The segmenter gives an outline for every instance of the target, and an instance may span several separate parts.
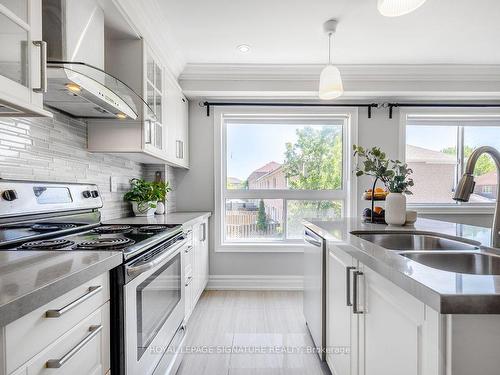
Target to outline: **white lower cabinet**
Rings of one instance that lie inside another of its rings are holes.
[[[363,349],[360,353],[360,374],[374,375],[378,374],[389,375],[416,375],[420,374],[431,375],[439,375],[438,351],[439,347],[439,314],[420,301],[364,265],[359,264],[361,274],[357,274],[360,300],[359,343]]]
[[[338,375],[408,375],[415,374],[436,375],[441,374],[440,348],[441,330],[441,319],[438,313],[374,271],[354,259],[340,248],[329,246],[328,252],[327,281],[327,345],[328,349],[327,362],[333,374]]]
[[[208,218],[192,225],[188,232],[190,232],[188,239],[189,243],[184,255],[185,263],[185,290],[186,300],[185,304],[186,308],[186,320],[188,320],[208,282],[209,268],[208,232]]]
[[[327,353],[326,360],[331,370],[333,375],[344,375],[357,373],[357,355],[358,315],[352,313],[352,304],[350,298],[350,274],[356,267],[357,262],[349,255],[340,251],[336,252],[330,251],[328,253],[327,275],[328,279],[327,284],[327,348],[331,349]]]
[[[0,369],[0,375],[70,374],[75,375],[106,374],[110,368],[110,344],[109,275],[107,272],[73,289],[52,301],[10,323],[1,329],[0,338],[3,343],[5,358]]]

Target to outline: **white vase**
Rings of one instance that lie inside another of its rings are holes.
[[[165,206],[164,202],[160,201],[158,203],[157,201],[157,206],[155,212],[156,215],[164,215],[165,213]]]
[[[385,220],[388,225],[401,226],[405,224],[406,220],[406,196],[401,193],[389,193],[386,198],[385,209]]]
[[[135,215],[136,216],[153,216],[155,212],[156,208],[156,202],[151,201],[153,202],[131,202],[132,204],[132,208]],[[155,207],[151,207],[152,204]]]

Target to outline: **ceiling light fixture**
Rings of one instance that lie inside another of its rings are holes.
[[[378,0],[377,7],[379,11],[383,16],[390,17],[396,17],[404,15],[412,12],[424,4],[426,0]]]
[[[334,99],[342,95],[344,91],[341,75],[339,69],[332,64],[331,47],[331,43],[332,35],[335,33],[338,22],[334,19],[330,19],[324,23],[324,30],[328,35],[328,41],[329,45],[328,50],[328,64],[322,71],[320,75],[319,92],[319,98],[323,100],[329,100]]]
[[[240,44],[242,45],[238,45],[237,48],[241,53],[248,53],[250,50],[250,46],[246,44]]]

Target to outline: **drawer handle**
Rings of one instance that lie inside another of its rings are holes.
[[[188,277],[186,282],[185,285],[186,287],[189,286],[189,285],[193,279],[193,277],[191,276],[189,277]]]
[[[48,318],[57,318],[61,316],[77,306],[85,301],[102,290],[102,286],[101,285],[97,286],[93,286],[89,287],[87,292],[79,298],[60,309],[52,310],[47,310],[45,316]]]
[[[189,246],[185,249],[185,253],[189,253],[192,249],[194,247],[191,246]]]
[[[59,368],[63,366],[67,362],[76,354],[103,329],[102,325],[94,325],[89,327],[89,334],[79,343],[69,351],[65,355],[59,359],[51,359],[46,362],[46,368]]]

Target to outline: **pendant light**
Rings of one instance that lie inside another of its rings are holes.
[[[328,48],[328,64],[322,71],[320,75],[319,92],[319,98],[323,100],[329,100],[334,99],[342,95],[344,91],[341,75],[339,69],[332,64],[331,47],[331,43],[332,35],[335,33],[337,25],[337,20],[332,19],[325,22],[324,29],[328,36],[329,47]]]
[[[388,17],[396,17],[404,15],[412,12],[424,4],[426,0],[378,0],[377,8],[382,15]]]

